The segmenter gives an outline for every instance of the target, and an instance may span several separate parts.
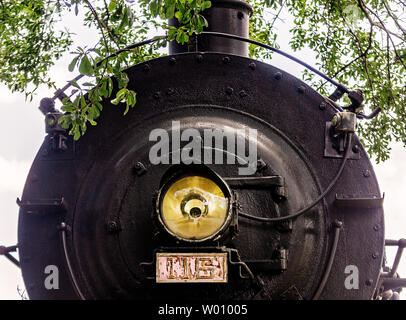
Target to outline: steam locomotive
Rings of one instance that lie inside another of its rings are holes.
[[[102,101],[103,111],[97,124],[76,142],[57,122],[62,113],[55,110],[51,99],[44,99],[40,106],[46,117],[46,136],[31,167],[21,199],[18,233],[19,262],[29,297],[33,299],[129,299],[202,300],[355,299],[396,298],[405,281],[396,274],[397,260],[391,269],[385,265],[385,245],[399,246],[398,261],[406,241],[384,240],[383,200],[370,160],[355,133],[358,119],[368,117],[361,113],[362,93],[348,89],[330,79],[338,88],[330,98],[324,97],[295,77],[273,66],[248,57],[248,28],[252,8],[246,2],[238,0],[215,0],[205,14],[210,28],[186,46],[170,43],[170,55],[138,64],[126,70],[129,78],[128,88],[137,92],[137,104],[126,116],[108,100]],[[50,265],[58,271],[58,283],[49,289],[45,284]],[[343,108],[335,100],[347,93],[352,104]]]

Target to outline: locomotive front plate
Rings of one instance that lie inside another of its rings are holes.
[[[227,282],[227,253],[157,253],[156,258],[156,283],[194,283]]]

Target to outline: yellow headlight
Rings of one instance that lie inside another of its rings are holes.
[[[196,175],[181,178],[172,183],[163,195],[160,207],[160,213],[161,219],[169,232],[180,238],[188,240],[200,240],[208,238],[218,233],[226,222],[229,212],[229,200],[224,194],[220,187],[213,181],[205,177]]]

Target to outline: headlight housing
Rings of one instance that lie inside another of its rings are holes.
[[[166,232],[170,234],[179,240],[190,242],[201,242],[209,240],[218,240],[224,235],[229,227],[233,217],[232,202],[232,195],[228,186],[221,177],[207,168],[203,169],[197,167],[191,168],[183,167],[166,180],[159,191],[156,203],[158,220]]]

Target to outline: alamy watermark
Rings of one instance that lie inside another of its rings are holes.
[[[256,173],[257,169],[257,130],[252,128],[236,129],[228,127],[212,129],[203,129],[202,132],[193,128],[181,130],[180,121],[172,121],[172,129],[170,134],[166,129],[159,128],[152,130],[149,136],[149,141],[156,142],[150,149],[149,156],[150,162],[155,165],[162,164],[204,164],[208,165],[213,164],[237,164],[241,165],[238,171],[239,175],[252,175]]]
[[[44,281],[44,285],[47,290],[58,290],[59,288],[59,270],[57,266],[53,265],[49,265],[45,267],[44,274],[48,275],[46,276]]]

